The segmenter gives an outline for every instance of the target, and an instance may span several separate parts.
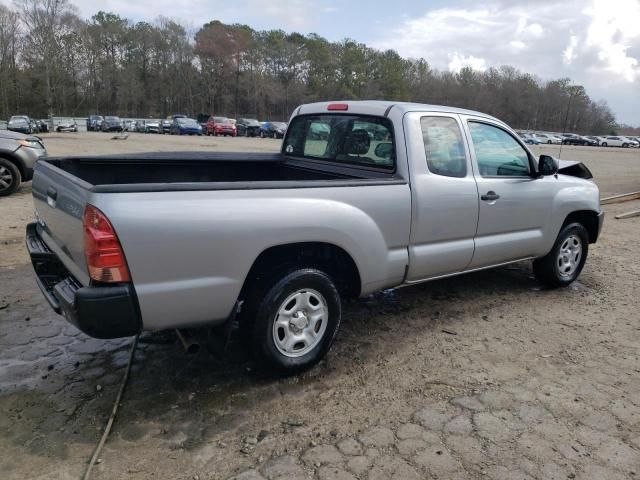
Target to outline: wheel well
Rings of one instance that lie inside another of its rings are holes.
[[[355,298],[359,296],[361,289],[361,281],[359,272],[355,263],[349,254],[343,249],[332,244],[319,242],[304,242],[271,247],[262,252],[254,262],[244,282],[240,295],[240,299],[244,299],[252,286],[259,282],[297,267],[304,268],[312,267],[323,271],[331,277],[341,295],[348,298]]]
[[[12,155],[8,153],[0,153],[0,158],[3,159],[7,160],[14,164],[18,169],[20,173],[21,177],[21,181],[25,181],[27,177],[25,168],[22,162],[20,162],[17,158]]]
[[[598,215],[596,212],[588,210],[581,211],[576,211],[569,214],[563,223],[563,227],[571,223],[579,223],[583,225],[587,231],[589,236],[589,243],[594,243],[598,235]]]

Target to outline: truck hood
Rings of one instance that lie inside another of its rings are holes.
[[[558,173],[585,179],[592,179],[593,177],[591,172],[582,162],[566,160],[558,160],[559,164],[559,168]]]
[[[29,135],[7,130],[4,130],[0,131],[0,138],[5,139],[21,140],[28,139]]]

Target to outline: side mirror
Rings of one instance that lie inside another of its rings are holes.
[[[539,158],[538,168],[538,172],[540,176],[547,176],[554,175],[558,172],[559,168],[559,162],[553,157],[549,155],[541,155]]]
[[[381,158],[388,159],[392,157],[393,150],[393,146],[391,142],[385,142],[383,143],[379,143],[375,149],[374,153],[377,157]]]

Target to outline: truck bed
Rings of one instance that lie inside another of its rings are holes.
[[[288,188],[301,183],[305,184],[341,180],[359,181],[376,179],[382,180],[380,173],[363,169],[304,160],[283,160],[281,154],[207,153],[160,153],[91,157],[51,158],[47,162],[90,185],[93,192],[116,192],[215,189],[233,189],[275,187]],[[398,180],[393,175],[384,174],[384,180]]]

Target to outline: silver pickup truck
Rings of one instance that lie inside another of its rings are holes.
[[[102,338],[129,336],[144,330],[240,324],[260,362],[286,373],[308,368],[327,354],[341,322],[341,299],[530,259],[539,280],[550,287],[568,286],[581,273],[590,243],[596,242],[603,222],[598,190],[587,167],[575,162],[563,165],[548,155],[536,159],[516,134],[503,122],[481,113],[445,107],[377,101],[304,104],[293,113],[279,154],[197,154],[171,153],[89,158],[50,158],[37,163],[32,187],[37,221],[27,226],[27,244],[41,289],[52,307],[89,335]]]

